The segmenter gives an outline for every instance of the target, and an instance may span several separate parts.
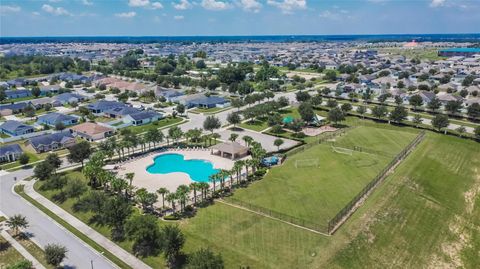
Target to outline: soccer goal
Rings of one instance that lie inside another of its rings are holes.
[[[319,166],[319,159],[304,159],[300,160],[296,160],[295,163],[295,168],[315,167],[317,167]]]
[[[332,151],[337,153],[344,154],[352,156],[353,154],[353,150],[345,148],[332,146]]]

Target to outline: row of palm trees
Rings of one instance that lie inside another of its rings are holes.
[[[126,156],[134,153],[136,148],[140,147],[140,152],[148,151],[160,144],[167,141],[167,147],[171,143],[178,144],[179,140],[183,138],[185,139],[186,144],[194,143],[205,146],[212,145],[212,139],[215,144],[220,137],[219,133],[207,134],[203,134],[201,129],[197,128],[188,130],[187,132],[183,132],[178,126],[174,126],[167,130],[168,135],[166,135],[158,129],[149,129],[145,134],[134,134],[131,130],[127,129],[121,130],[119,140],[115,137],[111,137],[99,144],[99,149],[105,152],[107,158],[111,158],[116,154],[119,159],[125,159]],[[246,135],[244,138],[245,143],[248,144],[254,139]]]

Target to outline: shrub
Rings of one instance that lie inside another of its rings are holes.
[[[6,269],[28,269],[33,268],[33,263],[27,260],[24,260],[22,261],[17,262],[14,264],[6,267]]]
[[[22,153],[19,157],[19,163],[22,165],[24,165],[28,163],[30,159],[30,158],[26,153]]]

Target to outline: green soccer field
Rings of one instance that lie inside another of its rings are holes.
[[[395,131],[363,126],[360,126],[349,131],[344,135],[335,139],[335,145],[349,147],[357,146],[381,152],[385,154],[371,154],[355,151],[350,155],[333,152],[331,146],[327,144],[316,145],[304,151],[291,156],[280,166],[271,169],[264,179],[251,185],[247,188],[239,190],[234,194],[233,199],[238,200],[290,216],[294,217],[312,224],[326,224],[339,211],[377,175],[394,157],[399,152],[414,139],[416,133]],[[307,165],[318,161],[318,166]]]

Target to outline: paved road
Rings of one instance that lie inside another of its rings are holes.
[[[20,180],[30,176],[34,173],[32,168],[27,170],[21,170],[7,174],[0,175],[0,211],[9,216],[16,214],[22,214],[28,219],[30,226],[25,230],[32,235],[33,239],[43,247],[50,243],[57,243],[65,246],[68,250],[67,257],[64,263],[66,268],[91,268],[92,261],[94,268],[118,268],[84,243],[44,214],[35,207],[24,200],[19,196],[13,193],[12,189],[15,182],[14,177]]]

